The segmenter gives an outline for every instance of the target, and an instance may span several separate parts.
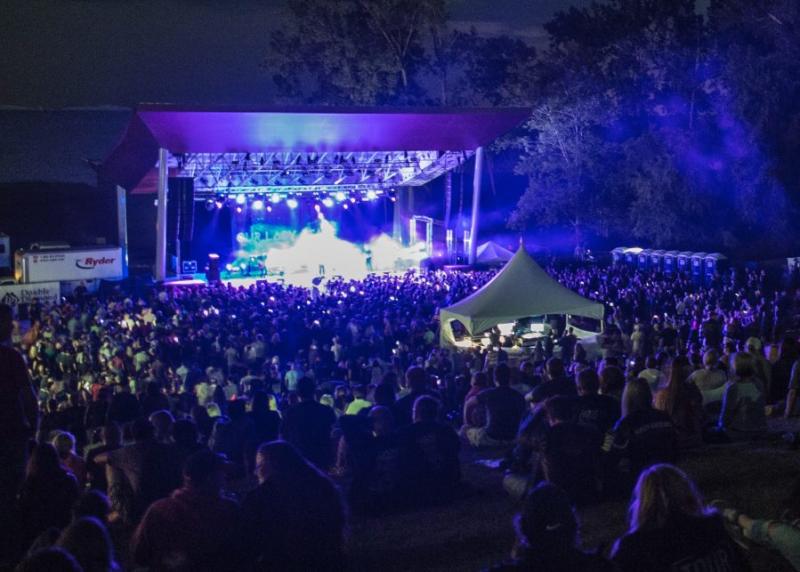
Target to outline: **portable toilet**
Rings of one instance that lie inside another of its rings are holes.
[[[651,249],[644,249],[639,252],[638,258],[638,267],[640,270],[644,270],[648,268],[649,264],[649,258],[651,253]]]
[[[663,268],[664,272],[670,274],[674,273],[677,269],[677,258],[680,252],[672,250],[673,251],[666,251],[663,256]]]
[[[625,263],[625,252],[627,249],[627,247],[616,247],[611,252],[613,265],[617,265]]]
[[[690,259],[693,254],[692,252],[685,251],[678,253],[677,258],[677,268],[679,272],[689,272],[691,263]]]
[[[643,250],[639,247],[629,247],[624,251],[625,255],[625,263],[631,266],[636,267],[638,263],[638,255]]]
[[[704,252],[699,252],[697,253],[693,253],[690,258],[691,262],[691,274],[693,279],[698,281],[703,279],[704,275],[705,258],[708,254]]]
[[[708,280],[712,279],[715,275],[724,271],[727,267],[727,257],[720,253],[710,253],[705,256],[704,263],[705,270],[704,270],[707,281]]]
[[[650,269],[654,270],[659,271],[663,269],[663,261],[664,255],[666,251],[662,250],[652,250],[650,253],[650,260],[649,265]]]

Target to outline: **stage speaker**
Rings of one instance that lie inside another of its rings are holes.
[[[169,201],[168,205],[175,208],[170,210],[175,211],[177,238],[184,241],[191,241],[193,237],[194,223],[194,199],[193,178],[189,177],[171,177],[168,182],[169,194]]]

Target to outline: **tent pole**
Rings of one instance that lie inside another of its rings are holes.
[[[167,215],[168,175],[168,151],[163,148],[159,148],[158,155],[158,164],[159,162],[157,195],[158,199],[157,207],[155,269],[154,275],[156,282],[163,282],[166,278]]]
[[[471,218],[468,262],[470,265],[475,264],[476,258],[479,219],[482,171],[483,155],[483,147],[477,147],[475,154],[475,161],[473,183],[472,211]]]

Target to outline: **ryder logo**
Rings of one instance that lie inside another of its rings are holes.
[[[105,266],[113,264],[116,258],[103,257],[99,258],[87,257],[85,258],[77,259],[75,262],[76,267],[83,269],[92,269],[96,268],[100,266]]]

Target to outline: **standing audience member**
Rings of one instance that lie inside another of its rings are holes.
[[[154,502],[148,509],[137,528],[131,542],[131,553],[136,564],[154,570],[173,570],[190,572],[197,570],[220,571],[232,571],[241,570],[245,561],[246,537],[240,507],[233,501],[222,496],[227,464],[222,456],[206,450],[195,453],[187,459],[183,472],[184,484],[169,497]]]
[[[38,429],[39,411],[35,393],[24,361],[20,353],[11,347],[11,336],[14,326],[11,306],[0,304],[0,565],[6,555],[12,552],[11,540],[14,530],[14,509],[15,499],[25,477],[29,442]]]
[[[83,517],[77,519],[64,530],[56,542],[56,546],[64,549],[73,555],[82,568],[84,572],[116,572],[120,570],[115,560],[113,546],[108,531],[102,522],[92,517]]]
[[[281,570],[289,572],[310,570],[327,571],[339,571],[345,568],[343,549],[346,518],[344,506],[338,490],[328,477],[303,458],[295,447],[283,440],[261,445],[256,456],[256,475],[260,485],[244,499],[243,508],[246,524],[250,537],[249,550],[254,554],[256,570]]]
[[[28,462],[26,475],[20,491],[17,507],[17,522],[22,534],[23,546],[28,546],[36,537],[49,528],[61,529],[70,522],[72,508],[79,495],[77,480],[70,472],[63,468],[55,448],[50,443],[41,443],[36,445]]]
[[[336,419],[335,414],[331,408],[314,401],[315,383],[310,377],[303,377],[297,382],[297,394],[301,402],[289,407],[285,413],[281,429],[283,439],[295,446],[309,461],[313,463],[321,470],[327,470],[333,462],[333,449],[331,431]]]

